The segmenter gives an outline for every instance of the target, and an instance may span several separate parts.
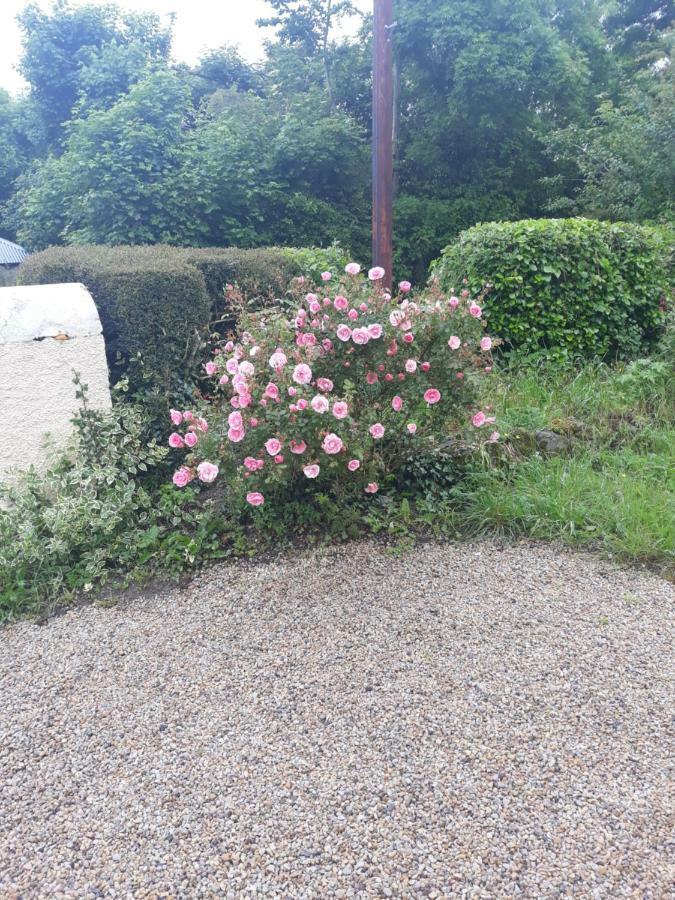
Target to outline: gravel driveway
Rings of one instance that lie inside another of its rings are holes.
[[[660,898],[673,897],[672,708],[673,586],[657,577],[545,546],[423,545],[402,556],[391,556],[381,544],[366,542],[267,563],[219,566],[201,575],[186,589],[171,588],[112,608],[87,607],[71,611],[40,626],[23,621],[0,632],[0,897],[238,898],[258,894],[273,897]]]

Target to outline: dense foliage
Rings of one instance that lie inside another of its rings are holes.
[[[128,13],[114,6],[57,4],[49,11],[32,5],[19,18],[25,40],[21,69],[29,85],[25,97],[0,99],[0,228],[35,250],[51,244],[169,242],[185,246],[341,245],[364,257],[368,253],[371,23],[367,16],[356,38],[340,37],[339,23],[355,15],[347,0],[274,0],[266,25],[276,29],[261,65],[249,65],[232,46],[211,49],[193,68],[171,62],[171,31],[154,14]],[[661,0],[604,2],[579,0],[397,0],[395,38],[397,92],[396,229],[397,268],[423,281],[428,262],[462,230],[482,221],[539,217],[552,211],[635,221],[672,219],[673,127],[672,5]]]
[[[463,233],[432,268],[445,290],[464,284],[474,293],[489,284],[484,311],[491,330],[505,342],[506,348],[526,353],[541,353],[560,358],[620,356],[632,358],[656,342],[665,320],[666,302],[672,291],[672,273],[668,265],[673,252],[672,233],[649,227],[626,224],[611,224],[582,219],[544,219],[479,225]]]

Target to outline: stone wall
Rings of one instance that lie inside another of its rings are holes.
[[[0,481],[7,479],[9,470],[33,465],[43,470],[67,441],[72,428],[70,420],[79,406],[72,377],[77,371],[88,388],[88,401],[93,408],[106,409],[111,405],[105,347],[97,310],[89,293],[82,284],[48,285],[0,288],[0,407],[3,423],[3,436],[0,442]],[[45,447],[46,435],[51,443]]]

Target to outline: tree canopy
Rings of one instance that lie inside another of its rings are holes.
[[[228,43],[210,50],[192,67],[171,58],[172,24],[151,13],[131,13],[112,4],[77,6],[58,0],[49,11],[30,4],[18,18],[24,36],[21,69],[29,88],[18,98],[0,93],[0,228],[32,249],[60,243],[168,242],[183,245],[320,244],[338,240],[363,258],[368,258],[370,218],[371,19],[363,16],[357,36],[345,38],[339,23],[357,13],[349,0],[271,0],[272,13],[259,23],[268,39],[264,61],[251,65]],[[635,221],[672,219],[675,132],[672,64],[673,6],[663,0],[412,0],[395,0],[395,47],[397,96],[395,237],[397,265],[422,277],[430,260],[462,229],[481,221],[549,215],[553,211]]]

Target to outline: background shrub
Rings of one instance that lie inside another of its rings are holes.
[[[527,353],[542,352],[554,357],[633,357],[657,341],[663,321],[665,301],[671,289],[672,231],[630,224],[614,224],[582,219],[548,219],[482,224],[463,232],[432,267],[432,273],[440,278],[443,288],[459,289],[466,278],[466,287],[475,294],[488,282],[492,287],[485,300],[485,315],[492,333],[504,339],[506,346]]]

